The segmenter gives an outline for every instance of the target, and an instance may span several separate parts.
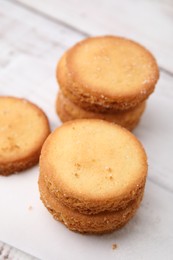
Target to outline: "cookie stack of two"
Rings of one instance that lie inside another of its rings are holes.
[[[139,121],[141,116],[144,111],[146,103],[145,101],[154,90],[157,81],[159,77],[159,72],[157,64],[151,53],[139,44],[130,40],[124,38],[112,36],[106,36],[102,37],[96,37],[85,39],[74,46],[65,53],[58,64],[57,69],[57,78],[60,88],[56,103],[56,110],[60,118],[63,122],[75,119],[84,118],[98,118],[113,122],[131,130],[136,126]]]
[[[45,206],[56,219],[64,223],[69,229],[83,233],[92,233],[99,234],[113,231],[123,226],[132,218],[140,204],[143,196],[147,172],[147,160],[145,152],[142,146],[135,136],[125,129],[117,125],[98,119],[81,119],[71,121],[64,124],[53,132],[48,138],[43,146],[40,159],[40,167],[39,186],[41,198]]]

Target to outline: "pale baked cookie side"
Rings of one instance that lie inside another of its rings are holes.
[[[49,123],[47,117],[43,111],[37,106],[30,102],[25,99],[14,97],[0,97],[0,136],[1,134],[0,143],[0,174],[5,176],[17,172],[21,171],[30,167],[34,165],[38,162],[41,148],[50,131]]]
[[[143,193],[143,189],[137,198],[128,205],[125,209],[112,212],[105,212],[95,215],[86,215],[82,214],[77,211],[72,210],[59,202],[49,191],[44,180],[44,176],[40,175],[38,184],[39,182],[40,197],[43,203],[48,210],[53,216],[57,220],[61,222],[71,230],[74,231],[84,233],[102,234],[105,233],[112,232],[124,226],[134,215],[139,206],[142,199]]]
[[[87,119],[101,119],[115,123],[120,125],[130,130],[133,130],[139,122],[140,118],[144,111],[146,106],[145,102],[144,102],[140,104],[136,107],[132,109],[123,111],[119,111],[110,113],[102,113],[87,111],[78,106],[71,101],[66,97],[65,97],[61,91],[58,94],[56,101],[56,111],[60,118],[62,122],[65,122],[70,120],[86,118]]]

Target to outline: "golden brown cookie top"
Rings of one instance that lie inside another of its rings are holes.
[[[157,64],[151,53],[138,43],[124,38],[112,36],[104,36],[102,37],[95,37],[86,39],[80,42],[70,49],[66,58],[66,63],[68,70],[71,75],[72,80],[82,88],[84,92],[89,92],[94,95],[99,95],[109,99],[110,98],[116,101],[128,101],[136,99],[143,100],[154,90],[154,87],[159,77],[159,73]]]
[[[12,97],[0,97],[0,164],[4,164],[11,163],[22,160],[33,156],[35,152],[38,152],[49,133],[50,132],[49,125],[47,118],[43,111],[35,105],[25,99],[23,99]]]
[[[82,211],[99,207],[98,212],[105,210],[112,205],[112,209],[117,206],[119,202],[123,203],[123,200],[129,200],[134,199],[135,195],[144,184],[147,172],[147,161],[145,151],[140,143],[130,132],[119,126],[102,120],[94,119],[82,119],[80,120],[70,121],[54,131],[48,138],[43,146],[40,161],[40,170],[44,175],[50,189],[68,206],[74,208],[81,208]]]

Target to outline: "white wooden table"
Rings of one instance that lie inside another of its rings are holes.
[[[69,231],[62,225],[54,220],[40,202],[37,184],[38,172],[38,166],[18,175],[14,175],[6,178],[0,176],[0,240],[10,244],[38,258],[47,260],[66,259],[145,259],[173,259],[173,140],[173,1],[169,0],[160,1],[156,0],[126,0],[122,1],[114,0],[21,0],[0,0],[0,95],[14,95],[27,98],[41,106],[48,115],[52,129],[61,124],[55,113],[54,105],[57,92],[57,84],[55,78],[55,66],[62,53],[69,47],[81,39],[90,35],[113,34],[132,38],[147,47],[157,58],[161,72],[161,76],[155,92],[149,100],[147,108],[140,124],[134,132],[145,146],[149,161],[149,172],[144,199],[142,205],[134,219],[123,229],[112,234],[97,237],[80,235]],[[19,257],[17,253],[5,249],[4,244],[0,242],[0,259],[27,259],[23,255]],[[118,246],[117,250],[112,250],[112,246],[115,242]]]

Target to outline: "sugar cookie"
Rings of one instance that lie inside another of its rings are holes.
[[[50,193],[52,193],[62,204],[83,214],[97,214],[106,211],[113,211],[126,208],[129,203],[139,196],[144,188],[147,172],[147,160],[145,152],[142,146],[135,136],[125,129],[119,126],[103,120],[95,119],[82,119],[68,122],[55,130],[47,139],[43,146],[40,158],[40,171],[43,176]]]
[[[46,116],[42,110],[35,105],[25,99],[23,99],[12,97],[0,97],[0,137],[0,175],[7,175],[24,170],[36,164],[38,161],[42,145],[45,140],[49,134],[50,130],[48,120]]]
[[[154,58],[150,52],[142,46],[134,41],[119,37],[113,36],[104,36],[100,37],[96,37],[88,38],[78,43],[69,50],[61,59],[57,67],[57,79],[61,89],[65,96],[69,97],[74,103],[87,110],[99,112],[122,110],[128,109],[136,106],[148,98],[149,95],[154,91],[155,85],[159,77],[159,73],[158,66]]]

